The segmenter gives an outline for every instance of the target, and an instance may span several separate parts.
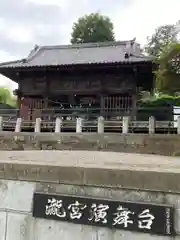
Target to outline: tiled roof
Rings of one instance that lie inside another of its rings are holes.
[[[49,46],[43,46],[37,47],[33,50],[32,50],[27,58],[21,60],[3,63],[0,64],[0,68],[13,67],[22,67],[45,66],[55,66],[66,65],[89,64],[111,63],[126,62],[139,62],[150,61],[150,59],[146,57],[141,53],[140,49],[140,45],[133,40],[129,41],[107,42],[101,43],[97,43],[75,44],[71,45]],[[131,53],[131,55],[127,60],[125,57],[125,53]]]

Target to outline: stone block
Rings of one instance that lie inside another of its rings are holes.
[[[171,205],[175,207],[175,217],[174,221],[175,225],[175,232],[178,234],[180,234],[180,196],[175,194],[176,195],[170,194],[166,194],[165,197],[165,203]]]
[[[0,183],[0,209],[4,209],[18,211],[30,212],[31,210],[33,194],[35,187],[35,183],[15,181],[5,180],[1,180]]]
[[[43,240],[51,240],[49,239],[58,240],[60,239],[65,240],[92,240],[98,240],[97,235],[96,228],[75,224],[73,224],[65,222],[48,220],[39,219],[35,219],[35,232],[34,239]]]
[[[152,134],[125,134],[103,133],[99,134],[89,133],[22,133],[4,132],[0,137],[0,151],[7,150],[25,150],[29,149],[36,150],[44,149],[46,150],[50,149],[69,150],[87,150],[91,151],[93,150],[106,151],[123,152],[136,153],[157,154],[170,156],[174,156],[179,150],[180,139],[180,135],[170,134],[166,135]],[[15,142],[14,138],[19,139]]]
[[[6,240],[34,240],[34,219],[30,216],[32,215],[28,215],[17,213],[15,213],[9,212],[7,216],[7,225]]]
[[[113,240],[120,240],[118,239],[125,240],[173,240],[172,237],[168,237],[153,235],[141,233],[136,232],[124,231],[116,230],[113,235]]]
[[[114,240],[113,237],[113,233],[114,231],[110,229],[106,228],[98,228],[97,232],[98,240]]]

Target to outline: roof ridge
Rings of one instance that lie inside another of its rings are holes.
[[[62,45],[44,45],[40,46],[40,48],[51,49],[67,49],[78,48],[82,48],[99,47],[113,46],[123,45],[127,45],[125,44],[130,43],[134,41],[135,40],[124,40],[122,41],[113,41],[99,42],[83,43],[70,44]]]
[[[38,46],[35,51],[34,48],[25,59],[26,63],[30,61],[34,58],[35,58],[38,53],[45,47],[43,46]]]

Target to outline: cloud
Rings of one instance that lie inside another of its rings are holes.
[[[12,90],[16,89],[18,87],[17,83],[16,83],[11,80],[7,78],[2,75],[0,75],[0,87],[6,87]],[[8,61],[17,59],[17,57],[18,56],[15,56],[11,55],[6,52],[2,50],[0,50],[0,59],[1,63],[3,61]],[[18,57],[19,59],[20,57],[20,56]]]
[[[107,0],[49,0],[17,0],[15,1],[9,0],[0,1],[0,61],[4,61],[26,57],[35,44],[41,45],[58,44],[68,44],[70,41],[70,36],[73,23],[81,16],[95,12],[99,12],[110,17],[114,23],[116,39],[119,40],[131,39],[136,37],[139,42],[143,44],[146,42],[146,37],[152,34],[155,28],[160,25],[174,23],[179,20],[180,1],[178,0],[169,1],[157,0]],[[0,77],[0,84],[5,82]]]
[[[64,44],[69,43],[71,30],[74,21],[76,21],[79,17],[92,12],[99,12],[110,17],[114,23],[116,36],[118,40],[136,37],[140,42],[144,43],[147,36],[151,34],[158,25],[169,23],[173,23],[179,20],[179,14],[178,10],[180,6],[180,1],[176,0],[173,0],[173,5],[170,1],[157,0],[159,1],[137,0],[113,0],[113,5],[111,0],[75,0],[18,0],[14,1],[10,0],[0,1],[0,50],[6,51],[11,55],[22,55],[23,57],[28,54],[35,44],[43,45],[44,44]]]
[[[19,55],[26,56],[35,44],[41,45],[56,44],[67,44],[70,40],[70,35],[73,23],[81,16],[85,14],[89,14],[92,12],[101,12],[112,17],[116,6],[125,6],[126,0],[113,0],[115,4],[112,4],[110,0],[98,0],[100,1],[92,0],[59,0],[15,0],[17,1],[7,0],[0,2],[0,47],[2,50],[14,55]]]
[[[40,23],[49,24],[49,23],[53,24],[60,20],[61,19],[62,21],[62,17],[63,13],[60,8],[53,4],[49,5],[41,5],[37,4],[34,2],[30,2],[26,0],[18,0],[14,1],[10,0],[5,0],[7,1],[1,1],[0,6],[0,16],[8,21],[15,23],[15,22],[18,23],[31,25]]]
[[[63,9],[52,4],[50,5],[41,5],[30,2],[26,0],[18,0],[14,1],[10,0],[0,1],[0,37],[1,41],[0,43],[1,49],[10,53],[16,54],[27,55],[31,49],[36,43],[41,44],[45,43],[50,44],[49,38],[50,36],[52,40],[57,38],[54,36],[57,35],[57,29],[60,28],[61,23],[65,23],[66,20],[63,16]],[[39,35],[39,26],[43,26],[44,30],[44,35],[42,36],[42,31]],[[45,34],[49,32],[49,35]]]
[[[118,11],[114,16],[114,20],[116,35],[117,39],[129,39],[135,37],[141,44],[145,44],[147,36],[150,36],[158,26],[166,24],[175,24],[180,18],[179,12],[180,6],[180,1],[178,0],[169,1],[159,0],[131,0],[129,5],[119,15]]]

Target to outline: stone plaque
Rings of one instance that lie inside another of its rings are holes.
[[[77,224],[91,225],[95,226],[111,228],[124,230],[141,232],[145,233],[161,235],[174,235],[174,210],[171,206],[163,205],[151,204],[128,202],[113,201],[101,199],[85,198],[73,196],[52,195],[37,193],[35,192],[33,202],[33,216],[37,218],[42,218],[60,221],[65,221]]]

